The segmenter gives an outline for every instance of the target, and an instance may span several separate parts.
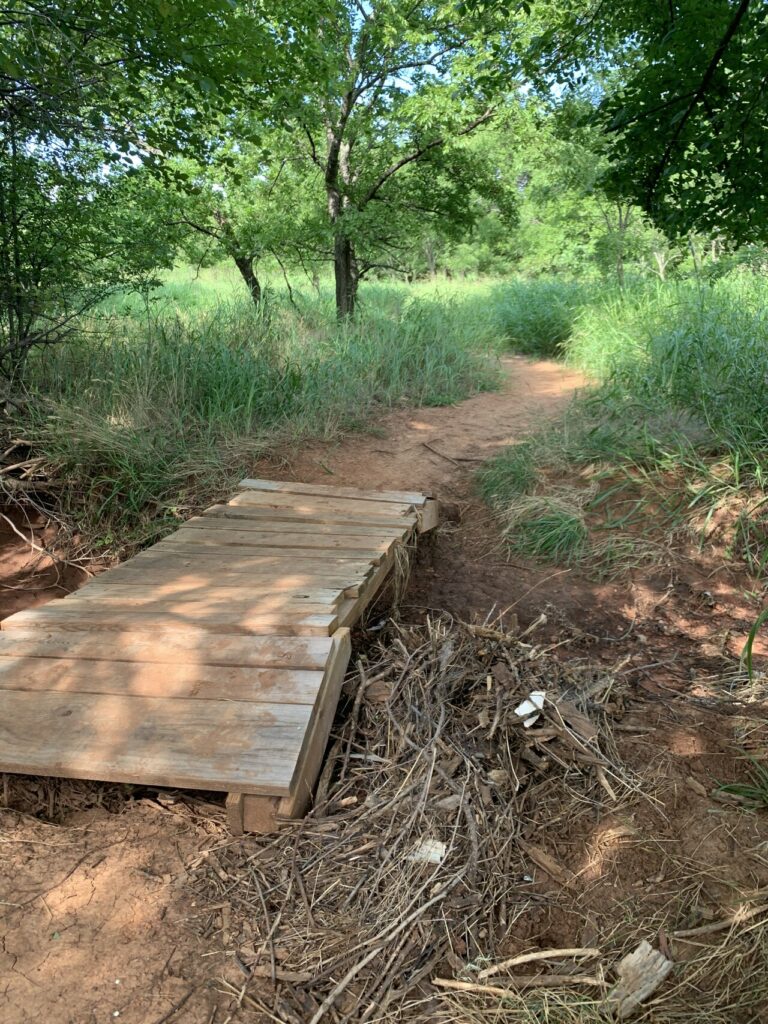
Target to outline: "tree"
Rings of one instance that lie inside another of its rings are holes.
[[[15,381],[22,373],[30,348],[61,342],[71,334],[80,316],[117,287],[136,286],[146,281],[154,269],[171,265],[174,248],[158,203],[149,203],[141,172],[104,175],[100,152],[85,147],[47,146],[44,160],[28,147],[12,145],[6,159],[0,161],[0,375]]]
[[[492,94],[502,80],[511,76],[512,68],[499,64],[492,75],[485,66],[500,19],[497,15],[468,15],[460,2],[425,3],[412,0],[378,0],[364,4],[356,0],[338,0],[333,16],[321,23],[325,56],[321,77],[293,120],[307,139],[311,159],[323,175],[328,223],[332,232],[337,315],[344,318],[354,311],[359,279],[374,268],[398,264],[393,258],[403,237],[392,222],[408,212],[402,197],[406,191],[423,206],[422,217],[450,208],[453,215],[466,216],[468,199],[450,187],[451,160],[457,168],[463,151],[456,144],[493,118]],[[433,175],[431,197],[427,172],[420,174],[421,167],[429,167]]]
[[[297,49],[313,24],[311,4],[292,3],[293,17],[282,3],[270,3],[270,15],[254,0],[242,3],[225,0],[74,0],[62,4],[56,0],[0,0],[0,129],[5,133],[10,125],[17,137],[28,134],[40,141],[52,140],[72,144],[86,140],[99,145],[115,160],[140,150],[145,161],[204,142],[199,129],[208,114],[231,104],[245,85],[271,95],[282,68],[278,45],[290,34]]]
[[[604,194],[601,181],[606,165],[603,146],[593,126],[584,123],[583,104],[568,100],[555,107],[530,95],[498,121],[495,161],[518,196],[519,220],[506,234],[485,231],[496,252],[507,264],[529,273],[553,273],[586,274],[598,267],[601,272],[615,273],[622,282],[625,261],[636,256],[638,238],[647,230],[637,215],[637,210]]]
[[[768,165],[763,157],[768,147],[768,123],[764,116],[768,63],[765,0],[627,0],[612,4],[591,0],[523,0],[532,28],[520,58],[538,94],[545,97],[591,83],[597,122],[610,142],[612,173],[606,180],[623,200],[635,203],[667,234],[683,238],[693,231],[722,234],[738,244],[768,240]],[[466,8],[500,13],[509,7],[504,0],[465,0]],[[520,16],[517,9],[507,17],[512,26]]]
[[[613,139],[613,181],[666,230],[683,236],[693,230],[723,233],[739,243],[768,239],[768,166],[764,158],[768,142],[768,124],[764,116],[768,63],[765,3],[754,0],[633,0],[606,13],[606,24],[615,39],[623,40],[627,58],[623,84],[604,99],[600,108]]]
[[[306,265],[316,259],[326,245],[325,228],[322,218],[322,189],[317,172],[287,132],[276,130],[265,132],[257,142],[248,142],[249,132],[237,132],[238,117],[230,121],[230,131],[223,133],[224,140],[205,161],[179,160],[174,162],[175,182],[171,227],[187,230],[183,249],[195,262],[208,263],[225,258],[234,262],[254,302],[258,306],[263,295],[257,267],[264,257],[270,257],[282,268],[288,282],[286,266]]]
[[[66,338],[76,318],[111,288],[133,282],[146,273],[153,253],[158,268],[169,262],[168,245],[148,238],[139,219],[128,233],[131,211],[142,203],[135,186],[153,172],[166,174],[169,156],[179,152],[204,154],[208,146],[208,128],[247,92],[251,108],[277,91],[289,42],[293,58],[312,46],[313,4],[271,2],[268,16],[257,2],[177,0],[77,0],[63,5],[55,0],[0,2],[0,373],[19,375],[30,347]],[[146,209],[142,222],[157,225],[153,212]]]

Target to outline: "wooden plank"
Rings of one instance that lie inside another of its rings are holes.
[[[273,615],[239,615],[235,620],[227,611],[210,612],[203,616],[176,612],[144,611],[116,606],[101,609],[96,601],[77,604],[61,599],[36,609],[19,612],[3,620],[0,627],[4,631],[41,627],[85,631],[97,629],[107,631],[144,630],[148,633],[187,633],[191,631],[206,631],[212,634],[225,634],[264,636],[326,636],[334,632],[337,625],[337,615],[287,611]]]
[[[122,567],[98,575],[85,586],[92,587],[95,583],[100,586],[145,588],[154,585],[164,585],[194,588],[209,587],[239,589],[248,587],[255,589],[268,585],[270,592],[298,590],[302,588],[330,589],[351,597],[357,595],[369,573],[359,573],[357,578],[351,574],[347,576],[323,574],[320,570],[313,577],[303,574],[274,578],[274,572],[219,572],[213,565],[208,572],[191,573],[188,568],[181,572],[160,569],[132,567],[133,563],[129,562]]]
[[[209,516],[204,514],[184,521],[183,528],[251,531],[262,533],[288,533],[296,535],[309,535],[315,537],[356,537],[382,539],[405,539],[413,529],[408,522],[396,520],[390,523],[371,526],[358,524],[353,517],[346,523],[313,523],[300,519],[289,522],[264,518],[254,519],[248,518],[237,520],[225,517]]]
[[[309,705],[280,705],[233,701],[169,700],[159,698],[43,692],[34,695],[14,690],[0,690],[0,771],[139,784],[239,792],[257,791],[278,796],[289,795],[290,783],[312,711]]]
[[[351,626],[360,618],[367,606],[371,603],[391,572],[394,564],[394,556],[381,564],[369,578],[357,597],[341,601],[337,606],[340,627]]]
[[[305,735],[292,783],[290,796],[282,801],[278,809],[280,814],[289,817],[298,817],[306,813],[321,767],[331,728],[336,712],[341,689],[351,653],[351,641],[349,629],[341,628],[332,636],[333,647],[316,700],[311,720]]]
[[[226,799],[225,804],[227,820],[231,834],[236,837],[241,837],[244,833],[244,797],[242,793],[228,793]]]
[[[305,524],[312,523],[320,525],[340,525],[349,524],[353,519],[357,525],[369,527],[384,526],[392,526],[404,521],[410,527],[415,527],[417,520],[416,510],[403,516],[399,516],[356,513],[353,518],[348,512],[319,511],[312,514],[295,510],[291,508],[263,507],[256,505],[235,506],[231,504],[223,505],[219,504],[210,507],[201,514],[206,517],[240,520],[258,520],[270,522],[292,522]]]
[[[132,663],[107,660],[82,660],[75,658],[60,658],[0,657],[0,690],[47,691],[153,697],[172,699],[231,700],[278,704],[313,704],[321,687],[324,672],[316,671],[210,665]]]
[[[281,616],[289,618],[335,614],[335,603],[292,602],[290,592],[268,596],[261,602],[258,596],[245,594],[241,600],[226,597],[208,601],[203,597],[184,599],[169,597],[156,598],[151,592],[137,597],[133,588],[130,596],[92,600],[76,592],[62,599],[57,599],[41,607],[89,617],[100,614],[102,610],[109,613],[122,611],[129,617],[134,613],[153,613],[177,616],[184,619],[216,622],[233,620],[244,621],[267,619],[278,621]]]
[[[273,574],[275,579],[288,578],[314,573],[319,570],[343,575],[352,574],[356,577],[371,572],[372,562],[359,555],[348,557],[334,553],[309,553],[306,558],[302,550],[279,550],[275,553],[266,555],[262,552],[245,554],[230,548],[218,553],[207,548],[193,545],[175,545],[162,547],[158,544],[133,557],[127,562],[108,571],[115,573],[126,567],[136,569],[150,566],[171,570],[209,570],[213,566],[220,568],[222,572],[267,573]]]
[[[279,829],[281,819],[301,817],[308,809],[321,767],[351,651],[350,633],[348,629],[338,629],[333,638],[334,648],[329,660],[297,763],[290,796],[278,800],[272,797],[256,794],[229,794],[227,800],[228,818],[233,834],[238,835],[247,832],[263,834]]]
[[[410,503],[378,502],[356,499],[333,498],[318,496],[305,496],[254,491],[242,491],[231,499],[229,504],[236,507],[262,507],[278,509],[286,508],[308,515],[324,512],[342,513],[352,518],[358,513],[362,515],[371,514],[398,519],[412,511],[413,507]]]
[[[424,507],[419,513],[418,532],[421,533],[428,532],[437,526],[439,521],[439,502],[433,499],[429,499],[426,503]]]
[[[343,573],[336,569],[313,568],[311,572],[294,572],[274,568],[238,569],[219,569],[215,563],[210,563],[198,570],[186,566],[178,567],[172,563],[158,567],[151,564],[137,565],[132,560],[123,565],[95,576],[79,590],[95,585],[104,586],[130,586],[148,584],[153,582],[177,589],[196,589],[216,587],[249,588],[256,591],[267,589],[271,592],[286,590],[318,589],[339,590],[367,578],[372,568],[369,564],[360,572]]]
[[[364,537],[346,534],[341,535],[301,533],[268,532],[222,528],[212,524],[210,528],[184,527],[163,539],[162,544],[175,543],[198,544],[212,543],[218,545],[250,549],[254,547],[295,548],[306,550],[336,551],[340,549],[351,552],[359,551],[365,554],[377,554],[385,551],[398,540],[394,537],[382,537],[378,535]]]
[[[274,797],[258,795],[243,794],[243,831],[260,834],[268,834],[278,829],[280,825],[278,818],[278,811],[281,801]]]
[[[178,551],[188,557],[196,558],[199,552],[207,553],[221,560],[223,565],[236,559],[239,564],[243,559],[250,557],[249,552],[265,557],[270,557],[284,565],[296,558],[311,555],[311,559],[345,560],[356,563],[362,561],[371,564],[378,564],[382,556],[382,552],[373,550],[332,548],[305,548],[297,549],[289,547],[251,545],[229,542],[215,538],[193,536],[193,531],[186,532],[178,531],[155,545],[155,550],[165,552]]]
[[[175,607],[194,601],[204,607],[217,608],[225,607],[240,611],[244,609],[274,611],[290,608],[294,610],[305,610],[311,606],[323,609],[333,607],[340,597],[341,591],[337,589],[318,589],[298,588],[294,590],[270,591],[268,583],[259,588],[243,583],[240,588],[192,587],[185,585],[163,583],[141,587],[126,585],[105,585],[91,581],[65,599],[70,602],[75,599],[104,602],[118,601],[135,606],[147,604]]]
[[[421,506],[429,496],[419,492],[363,490],[355,488],[326,484],[311,484],[295,482],[281,482],[258,479],[247,478],[240,481],[239,487],[250,490],[306,495],[351,498],[364,500],[383,501]]]
[[[41,624],[36,628],[0,632],[0,658],[30,657],[56,659],[67,658],[181,665],[233,666],[317,670],[324,669],[332,648],[331,637],[297,637],[217,635],[201,630],[177,638],[170,634],[158,640],[151,634],[126,630],[109,637],[108,644],[102,631],[79,632],[48,628]]]

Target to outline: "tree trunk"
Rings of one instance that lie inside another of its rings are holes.
[[[344,99],[341,112],[341,125],[327,127],[328,153],[325,170],[325,181],[328,215],[334,234],[334,266],[336,309],[337,317],[340,321],[349,318],[354,314],[358,280],[358,270],[352,241],[344,230],[344,210],[349,208],[349,197],[346,191],[352,178],[349,163],[350,143],[343,138],[343,128],[353,102],[352,95],[348,94]]]
[[[254,269],[254,259],[251,257],[238,257],[233,257],[237,267],[249,291],[254,304],[258,307],[261,300],[261,286]]]
[[[434,280],[436,277],[436,256],[435,247],[433,239],[426,239],[424,246],[424,250],[428,271],[431,279]]]
[[[357,270],[352,241],[342,234],[338,234],[335,239],[334,246],[334,268],[337,318],[341,320],[348,318],[354,313],[356,301],[357,287]]]

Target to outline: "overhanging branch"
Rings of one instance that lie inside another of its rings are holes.
[[[419,160],[427,153],[446,144],[446,136],[441,136],[420,147],[391,164],[379,177],[364,196],[361,205],[365,205],[374,198],[388,180],[404,167]],[[455,135],[456,139],[467,135],[492,118],[495,112],[493,108],[488,108],[483,114],[476,118]]]

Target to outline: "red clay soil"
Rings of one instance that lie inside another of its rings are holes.
[[[84,582],[87,577],[83,571],[74,566],[51,563],[51,559],[36,549],[55,542],[55,528],[47,524],[37,515],[26,516],[17,508],[6,508],[0,518],[0,619],[22,610],[40,605],[56,597],[65,596]]]
[[[222,951],[226,919],[214,930],[200,925],[201,912],[186,886],[186,876],[213,831],[221,829],[222,809],[190,794],[175,802],[157,791],[6,777],[0,819],[0,1017],[5,1024],[103,1024],[117,1020],[132,1024],[217,1024],[258,1019],[233,1005],[233,994],[244,980],[231,956]],[[473,474],[481,461],[557,416],[583,381],[556,364],[509,358],[506,389],[479,396],[454,407],[397,411],[382,416],[375,434],[310,446],[289,464],[253,466],[254,475],[372,488],[428,490],[446,503],[448,518],[433,538],[423,541],[399,615],[413,622],[432,612],[448,612],[466,621],[481,621],[504,610],[525,626],[546,609],[548,624],[535,634],[537,642],[555,637],[569,641],[565,649],[618,662],[622,657],[660,735],[666,730],[663,695],[724,664],[723,656],[737,649],[755,613],[749,582],[725,569],[708,578],[704,565],[643,579],[641,573],[619,584],[596,585],[575,573],[506,560],[492,517],[473,493]],[[54,597],[73,587],[74,579],[35,569],[35,559],[10,532],[0,532],[0,616]],[[725,730],[712,728],[704,715],[668,726],[669,756],[680,757],[684,775],[726,778],[733,775],[734,759]],[[645,763],[649,752],[629,734],[625,755]],[[688,736],[684,750],[674,750],[673,739]],[[642,703],[636,704],[639,721],[647,721]],[[227,989],[219,979],[226,973],[235,988]],[[696,835],[699,852],[707,837]]]

